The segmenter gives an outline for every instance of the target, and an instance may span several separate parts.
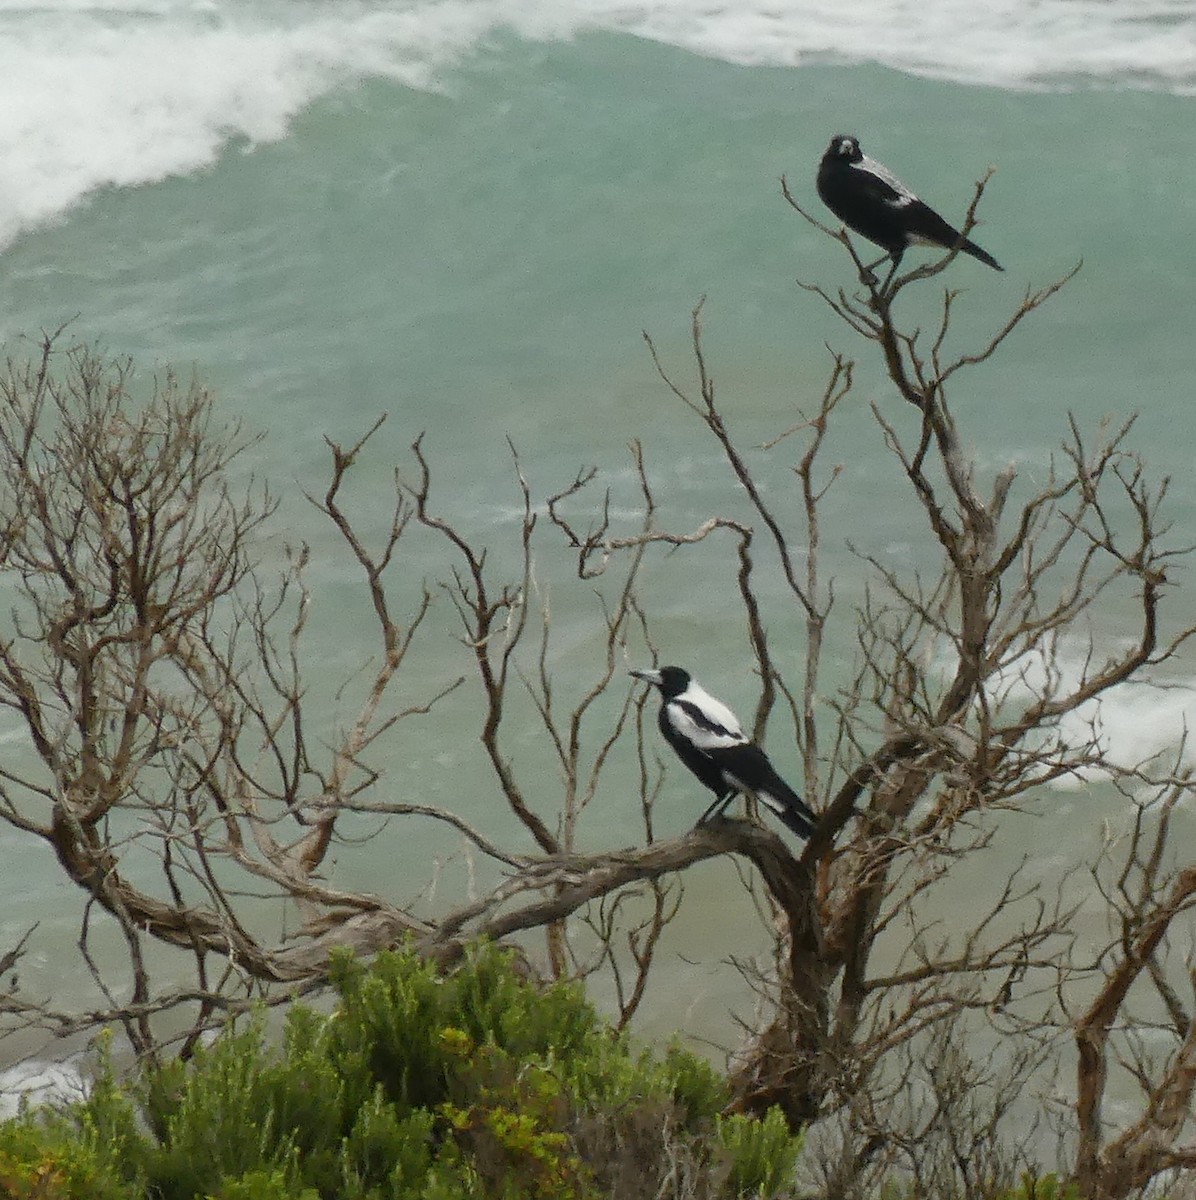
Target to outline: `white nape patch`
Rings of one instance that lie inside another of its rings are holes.
[[[872,174],[895,191],[897,195],[894,199],[887,201],[892,207],[903,208],[914,202],[917,198],[915,194],[883,165],[869,157],[865,154],[856,165],[856,169],[865,170]]]

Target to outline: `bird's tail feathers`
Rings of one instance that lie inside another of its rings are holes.
[[[962,250],[983,263],[1000,272],[1004,270],[996,260],[991,255],[969,239],[965,239],[960,246]]]
[[[808,839],[814,831],[816,820],[815,815],[797,793],[778,778],[771,790],[760,790],[756,792],[757,798],[795,834],[803,839]]]
[[[914,241],[921,241],[947,249],[956,247],[994,269],[1003,271],[1002,267],[990,254],[964,235],[932,209],[920,201],[916,201],[905,210],[908,233]]]

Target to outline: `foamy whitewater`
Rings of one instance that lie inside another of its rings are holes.
[[[210,382],[223,411],[264,435],[251,467],[281,498],[285,536],[313,544],[313,660],[318,684],[352,674],[372,652],[361,584],[304,497],[327,479],[325,435],[353,443],[384,410],[391,417],[364,457],[359,474],[365,525],[389,514],[390,474],[421,430],[442,509],[481,538],[509,533],[519,505],[506,439],[516,444],[537,497],[573,479],[579,465],[596,464],[613,484],[618,519],[634,520],[627,441],[643,442],[665,521],[690,530],[714,512],[746,513],[698,424],[689,420],[656,377],[640,332],[650,330],[665,360],[687,382],[689,312],[702,295],[711,361],[730,421],[743,447],[757,447],[790,425],[827,378],[826,342],[855,353],[851,337],[793,283],[844,281],[842,258],[779,199],[779,175],[816,208],[812,173],[830,134],[847,131],[945,214],[963,214],[975,180],[992,164],[981,241],[1007,267],[1005,276],[959,261],[950,270],[960,289],[959,348],[977,346],[1032,287],[1067,272],[1082,257],[1079,278],[956,394],[957,412],[984,470],[1015,461],[1028,479],[1040,482],[1074,412],[1083,427],[1141,412],[1131,443],[1156,473],[1174,477],[1168,504],[1176,544],[1196,541],[1192,393],[1192,212],[1196,209],[1196,0],[614,0],[0,2],[0,334],[11,354],[30,336],[72,320],[72,335],[134,357],[147,379],[168,364]],[[888,562],[923,562],[926,537],[895,478],[868,404],[890,400],[881,380],[862,365],[859,385],[826,450],[844,469],[827,503],[827,568],[839,578],[842,609],[859,593],[858,565],[847,542]],[[740,714],[752,711],[757,685],[742,667],[744,648],[733,580],[686,573],[682,555],[646,580],[663,654],[690,667]],[[4,833],[0,952],[37,921],[36,948],[20,967],[28,994],[67,996],[87,984],[74,967],[77,903],[47,852]],[[671,980],[694,998],[686,1027],[729,1038],[727,1011],[746,1002],[715,969],[722,952],[739,951],[755,925],[709,919],[722,881],[712,874],[693,879]],[[1164,680],[1169,691],[1135,685],[1084,715],[1125,763],[1177,748],[1196,719],[1196,662],[1187,651]],[[492,784],[452,713],[396,734],[385,765],[431,803],[491,795]],[[540,562],[560,637],[552,666],[564,679],[586,674],[595,611],[570,583],[571,562]],[[1091,800],[1069,781],[1034,829],[1035,846],[1083,850],[1100,838],[1089,808],[1078,833],[1074,808],[1102,804],[1114,818],[1123,799]],[[396,879],[386,839],[341,855],[344,884],[414,896],[423,879]],[[678,832],[693,820],[695,799],[680,772],[671,773],[658,811],[662,834]],[[464,671],[447,607],[422,666],[432,679]],[[585,816],[594,846],[623,845],[629,836],[615,799],[595,803]],[[434,578],[445,571],[443,547],[415,542],[403,580]],[[767,486],[791,486],[784,448],[756,460]],[[1192,581],[1177,574],[1172,624],[1189,618]],[[831,674],[851,655],[851,625],[845,618],[831,652]],[[513,731],[521,761],[537,753],[535,724]],[[0,720],[0,748],[18,755],[24,736]],[[1097,637],[1121,637],[1128,614],[1108,613]],[[772,630],[779,645],[798,646],[798,623]],[[796,772],[794,756],[769,744],[785,771]]]
[[[1141,0],[972,3],[867,0],[709,4],[681,0],[633,5],[597,0],[361,4],[241,1],[116,3],[58,0],[35,7],[12,2],[0,5],[0,32],[7,66],[0,80],[0,241],[60,215],[96,188],[145,185],[211,165],[228,144],[269,142],[284,137],[295,115],[318,99],[376,77],[417,89],[451,88],[449,69],[502,33],[547,42],[599,31],[642,37],[736,64],[777,67],[874,63],[925,77],[997,87],[1142,86],[1188,93],[1196,86],[1196,20],[1189,0],[1145,4]]]

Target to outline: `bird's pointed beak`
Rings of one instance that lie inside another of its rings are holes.
[[[650,669],[631,669],[629,674],[650,684],[660,686],[662,682],[662,678],[661,674],[658,670]]]

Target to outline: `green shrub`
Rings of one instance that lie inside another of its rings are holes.
[[[1082,1200],[1078,1186],[1064,1181],[1054,1174],[1038,1175],[1025,1171],[1016,1187],[1008,1188],[999,1183],[991,1181],[986,1184],[973,1184],[967,1194],[951,1192],[951,1200]],[[927,1194],[915,1188],[907,1181],[889,1180],[882,1186],[878,1195],[878,1200],[919,1200]],[[944,1194],[936,1191],[935,1196]],[[1166,1200],[1161,1193],[1160,1200]]]
[[[31,1113],[0,1123],[0,1196],[7,1200],[128,1200],[140,1192],[128,1184],[113,1167],[104,1151],[79,1134],[73,1123],[53,1115],[44,1116]]]
[[[793,1137],[780,1110],[774,1107],[760,1120],[739,1115],[716,1119],[717,1136],[723,1147],[730,1165],[729,1178],[732,1194],[773,1196],[791,1178],[800,1149],[800,1140]]]
[[[299,1190],[287,1179],[285,1171],[260,1169],[248,1172],[239,1178],[224,1180],[217,1191],[212,1194],[211,1200],[321,1200],[316,1189],[306,1188]]]
[[[297,1006],[289,1013],[280,1045],[269,1041],[262,1018],[229,1027],[185,1064],[176,1062],[122,1086],[103,1056],[89,1097],[57,1116],[33,1114],[0,1126],[0,1195],[20,1200],[591,1200],[656,1196],[668,1173],[682,1168],[695,1183],[687,1194],[705,1198],[769,1195],[786,1185],[799,1145],[776,1112],[762,1121],[718,1115],[728,1099],[725,1084],[708,1064],[676,1046],[662,1056],[634,1050],[603,1024],[576,985],[536,988],[519,977],[507,954],[481,946],[452,974],[443,976],[413,953],[382,954],[367,968],[342,955],[333,970],[340,1003],[330,1017]]]
[[[1000,1200],[1082,1200],[1077,1185],[1065,1183],[1053,1174],[1038,1176],[1025,1173],[1018,1188],[1003,1193]]]

